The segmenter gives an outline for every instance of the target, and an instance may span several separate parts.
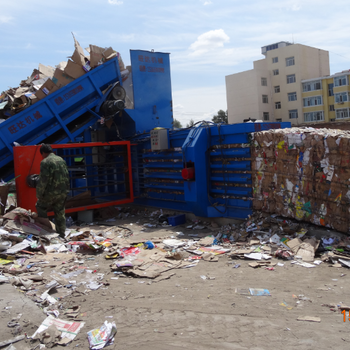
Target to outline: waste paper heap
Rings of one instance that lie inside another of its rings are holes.
[[[344,233],[349,231],[350,169],[350,131],[327,129],[295,128],[279,129],[257,132],[253,134],[252,147],[253,205],[254,209],[312,223],[331,228]]]
[[[39,64],[38,69],[34,69],[30,77],[20,82],[19,87],[8,89],[0,94],[0,122],[5,120],[40,100],[83,75],[91,70],[117,56],[121,73],[127,75],[128,71],[126,69],[119,53],[112,49],[112,47],[106,48],[102,48],[91,44],[86,50],[88,54],[85,53],[78,41],[74,38],[75,51],[69,59],[58,64],[55,68],[50,66]]]
[[[313,225],[260,212],[256,212],[244,222],[221,225],[214,222],[205,222],[197,219],[187,220],[184,214],[167,213],[162,210],[151,211],[133,207],[114,207],[98,209],[95,213],[94,222],[79,222],[67,217],[67,228],[64,240],[60,239],[55,231],[55,225],[47,219],[38,218],[36,213],[14,206],[12,201],[6,205],[6,214],[0,217],[0,284],[12,284],[20,293],[21,298],[25,295],[40,307],[46,317],[40,326],[33,327],[33,335],[24,335],[22,313],[7,324],[19,336],[6,340],[6,344],[28,340],[34,349],[35,344],[50,347],[57,345],[66,345],[75,340],[80,330],[84,330],[91,349],[102,348],[112,343],[118,329],[114,321],[91,325],[91,305],[86,300],[91,292],[99,301],[102,295],[112,294],[126,301],[130,294],[122,295],[118,293],[122,286],[132,284],[131,278],[136,279],[140,290],[145,290],[148,285],[180,276],[179,269],[196,269],[198,265],[214,264],[221,259],[226,260],[226,265],[220,264],[218,268],[227,270],[242,268],[264,269],[273,272],[293,266],[305,268],[320,268],[325,265],[342,268],[350,268],[350,237],[326,231],[320,240],[312,235]],[[250,288],[235,288],[236,294],[254,296],[271,296],[267,288]],[[212,268],[201,274],[198,270],[198,279],[215,281]],[[338,303],[334,306],[329,306],[333,311],[350,310],[349,305]],[[304,321],[321,322],[319,317],[310,319],[297,319]],[[144,294],[138,294],[134,299],[145,298]]]

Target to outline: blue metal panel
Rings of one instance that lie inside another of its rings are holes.
[[[125,111],[135,123],[136,132],[139,133],[147,132],[156,127],[172,128],[173,119],[172,100],[169,53],[163,53],[139,50],[130,50],[133,83],[134,103],[134,109],[126,109]]]
[[[72,141],[88,127],[96,122],[96,116],[88,112],[92,109],[99,103],[103,92],[110,84],[120,80],[120,72],[117,58],[114,58],[89,72],[17,114],[0,124],[0,168],[11,162],[13,158],[12,142],[15,141],[23,145],[33,145],[44,141],[50,137],[50,143],[64,143]],[[83,116],[81,121],[78,118]],[[76,123],[77,119],[80,123]]]
[[[151,152],[149,140],[143,135],[139,135],[139,168],[143,184],[141,185],[140,198],[136,200],[137,203],[171,209],[189,211],[200,217],[222,217],[245,218],[252,213],[252,182],[250,148],[250,133],[273,128],[290,127],[290,123],[246,123],[230,125],[212,125],[208,123],[194,128],[170,132],[170,151]],[[181,174],[181,170],[186,164],[195,166],[195,181],[183,181]]]
[[[252,183],[250,149],[250,133],[257,131],[283,127],[290,127],[290,123],[247,123],[228,125],[217,125],[211,126],[207,123],[191,130],[183,146],[184,162],[194,162],[195,174],[195,181],[189,181],[185,183],[185,197],[188,202],[192,212],[199,216],[208,217],[222,217],[245,218],[252,213]]]
[[[170,143],[170,150],[153,152],[152,153],[149,138],[149,134],[147,138],[143,135],[138,136],[134,141],[139,140],[139,146],[138,150],[139,156],[138,171],[140,182],[138,197],[134,201],[139,204],[147,205],[176,210],[190,211],[185,199],[184,188],[184,181],[181,175],[181,171],[183,167],[183,157],[181,147],[189,131],[184,129],[170,131],[169,135]]]

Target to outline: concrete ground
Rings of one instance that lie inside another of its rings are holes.
[[[248,266],[249,260],[233,260],[226,256],[221,256],[217,262],[200,261],[196,267],[173,270],[174,275],[169,279],[156,283],[149,279],[126,277],[118,277],[110,269],[111,260],[106,260],[103,253],[95,256],[95,260],[85,260],[85,266],[104,274],[104,281],[110,284],[97,290],[81,294],[76,293],[61,300],[61,310],[77,305],[81,306],[80,314],[77,319],[86,323],[74,341],[65,348],[70,349],[89,349],[86,332],[101,326],[105,320],[115,322],[118,329],[114,344],[109,349],[211,349],[247,349],[251,350],[266,349],[344,349],[350,346],[350,323],[348,310],[344,321],[344,315],[337,311],[331,311],[332,304],[350,304],[350,272],[345,268],[336,268],[324,263],[314,268],[308,268],[292,265],[290,261],[272,259],[285,265],[275,267],[274,272],[263,268],[254,269]],[[7,323],[19,313],[23,314],[20,320],[21,325],[25,326],[24,320],[29,321],[29,325],[23,328],[30,336],[47,316],[20,291],[9,285],[0,285],[1,299],[0,341],[5,340],[12,336]],[[136,215],[116,222],[116,224],[130,227],[134,232],[134,238],[146,239],[168,237],[179,231],[185,232],[185,239],[189,233],[195,233],[184,226],[171,228],[151,228],[141,232],[142,225],[147,219]],[[236,289],[243,290],[248,288],[264,288],[270,291],[271,296],[253,296],[236,293]],[[63,263],[67,264],[70,258],[85,259],[80,255],[60,254],[55,261],[58,266]],[[13,345],[18,349],[32,349],[39,344],[22,341]],[[320,322],[297,321],[301,317],[320,317]],[[49,276],[56,268],[44,267],[44,275]],[[206,236],[210,231],[195,231]],[[206,275],[205,281],[199,276]],[[237,264],[241,264],[239,268],[233,268]],[[4,309],[10,305],[12,309]]]

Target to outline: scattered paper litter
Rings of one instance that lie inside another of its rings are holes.
[[[94,282],[89,282],[91,283],[87,284],[87,287],[91,289],[92,290],[96,290],[100,288],[103,284],[97,284],[99,283],[92,281]]]
[[[276,234],[271,237],[270,238],[270,243],[274,243],[276,244],[280,243],[280,237]]]
[[[31,245],[32,242],[26,239],[23,240],[23,241],[17,244],[16,244],[2,253],[7,254],[13,254],[18,253],[18,252],[27,248]]]
[[[293,262],[290,263],[293,264],[298,265],[308,268],[313,268],[317,266],[306,262],[297,261],[293,261]]]
[[[117,332],[117,328],[115,322],[111,322],[105,321],[103,325],[100,328],[92,330],[88,332],[87,333],[90,349],[94,350],[101,349],[108,345],[112,344],[114,340],[114,336]]]
[[[179,241],[181,240],[171,239],[165,239],[167,240],[163,240],[163,244],[165,244],[167,246],[176,248],[181,247],[187,244],[185,243],[187,242]]]
[[[244,257],[251,259],[257,260],[261,260],[263,259],[268,260],[266,259],[271,259],[271,256],[266,254],[258,253],[251,253],[249,254],[244,254]]]
[[[83,327],[85,323],[83,322],[67,321],[60,319],[54,317],[54,316],[50,315],[45,319],[31,338],[35,338],[36,335],[41,333],[46,330],[51,326],[54,325],[61,333],[62,331],[61,337],[62,339],[66,338],[70,340],[73,340],[79,332],[82,327]]]
[[[321,318],[317,317],[307,316],[301,316],[303,317],[298,317],[297,320],[300,321],[316,322],[321,322]]]

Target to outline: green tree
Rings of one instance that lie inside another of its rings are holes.
[[[215,123],[219,123],[228,124],[228,116],[227,111],[219,110],[217,114],[213,116],[212,121]]]
[[[174,119],[173,124],[174,128],[182,128],[182,126],[181,122],[176,119]]]
[[[195,123],[193,119],[190,119],[189,123],[186,125],[186,128],[188,128],[192,127]]]

